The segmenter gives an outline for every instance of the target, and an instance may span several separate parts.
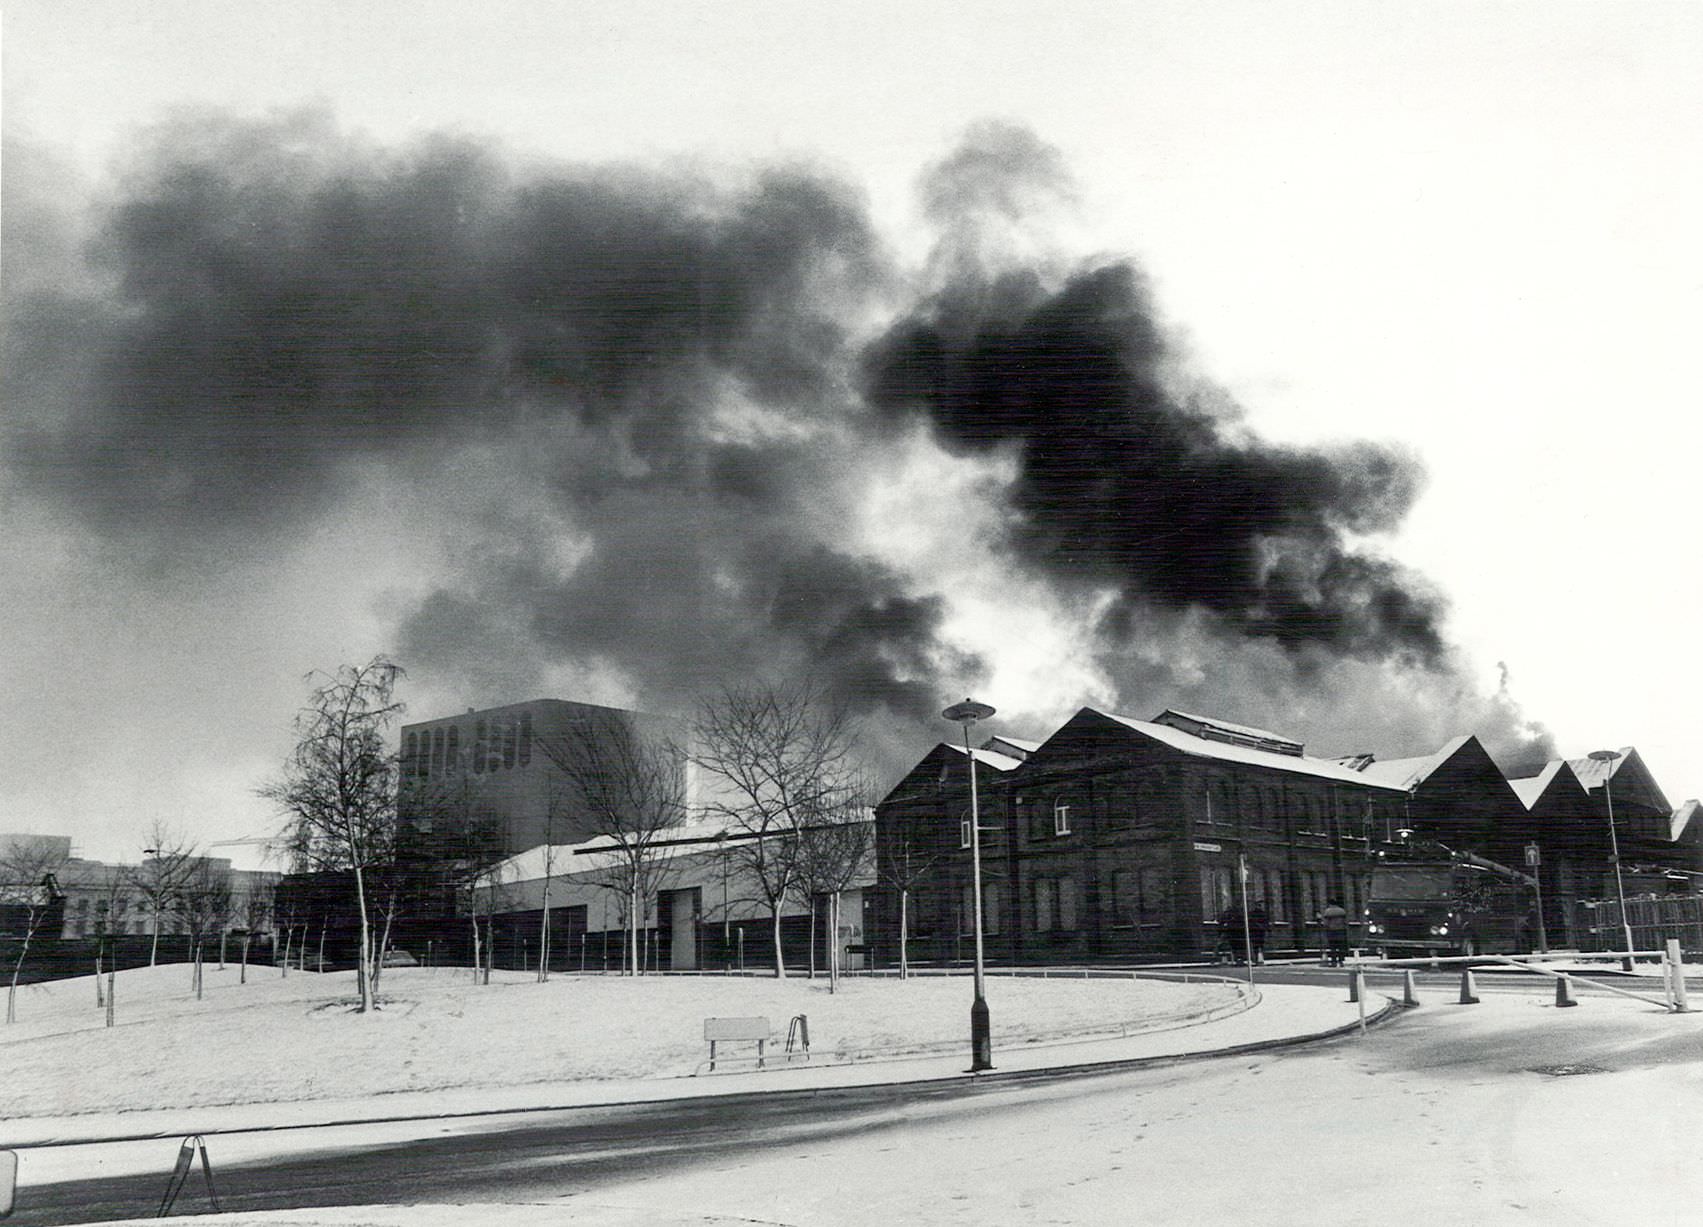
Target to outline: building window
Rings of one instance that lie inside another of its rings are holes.
[[[1055,836],[1065,836],[1071,833],[1070,817],[1071,805],[1063,800],[1059,800],[1053,806],[1053,832]]]
[[[1268,918],[1271,923],[1281,923],[1287,921],[1287,912],[1281,871],[1275,869],[1267,871],[1266,891],[1265,895],[1268,911]]]
[[[1111,896],[1112,910],[1112,925],[1116,928],[1127,928],[1136,926],[1140,920],[1141,910],[1141,874],[1135,870],[1116,870],[1113,875]]]
[[[1215,824],[1229,824],[1233,821],[1235,809],[1234,792],[1230,784],[1223,779],[1215,779],[1209,788],[1207,798],[1207,822]]]
[[[444,760],[446,770],[454,770],[459,769],[461,761],[459,757],[459,726],[452,726],[447,730],[445,743]]]
[[[1001,934],[1004,897],[1004,884],[1000,882],[989,882],[984,885],[983,894],[983,914],[984,931],[987,935],[994,936]]]
[[[1040,932],[1051,932],[1055,926],[1055,910],[1057,898],[1057,883],[1051,879],[1037,879],[1034,883],[1034,911],[1035,931]]]
[[[1028,818],[1028,836],[1031,841],[1037,841],[1045,838],[1047,830],[1046,826],[1047,808],[1044,800],[1037,799],[1027,802],[1026,806]],[[1018,797],[1019,804],[1023,804],[1023,798]]]
[[[523,712],[520,718],[519,733],[518,762],[523,768],[529,764],[531,755],[533,732],[532,716],[530,712]]]
[[[968,849],[972,848],[973,832],[972,819],[967,811],[960,820],[960,849]]]
[[[1221,913],[1230,906],[1233,896],[1231,871],[1227,866],[1201,866],[1199,870],[1201,893],[1202,918],[1209,923],[1216,923]]]
[[[485,763],[487,751],[487,723],[483,720],[478,720],[475,726],[473,761],[473,769],[476,775],[482,773],[485,769]]]
[[[1077,880],[1072,877],[1065,877],[1058,881],[1058,929],[1066,931],[1075,931],[1078,927],[1080,895]]]

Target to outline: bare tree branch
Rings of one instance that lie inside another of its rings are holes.
[[[343,869],[352,870],[359,921],[358,980],[362,1013],[375,1008],[374,970],[378,959],[369,909],[367,879],[369,871],[393,861],[396,847],[398,762],[386,745],[386,733],[405,708],[392,696],[403,669],[379,655],[363,666],[343,665],[334,675],[310,674],[311,696],[296,720],[299,741],[281,776],[261,788],[260,794],[275,802],[289,818],[286,839],[299,869]]]

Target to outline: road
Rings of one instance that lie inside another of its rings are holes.
[[[1647,1216],[1591,1218],[1592,1193],[1570,1174],[1617,1164],[1622,1177],[1697,1181],[1660,1167],[1663,1138],[1695,1137],[1703,1126],[1703,1027],[1699,1020],[1593,998],[1577,1010],[1557,1011],[1529,994],[1478,1007],[1428,1005],[1369,1035],[1291,1051],[1053,1080],[989,1081],[575,1110],[445,1124],[438,1136],[390,1141],[347,1130],[319,1132],[316,1152],[244,1165],[220,1163],[233,1139],[209,1139],[219,1198],[225,1210],[393,1203],[611,1201],[792,1223],[1047,1221],[1228,1221],[1281,1186],[1289,1199],[1260,1206],[1262,1224],[1314,1221],[1318,1211],[1368,1213],[1360,1198],[1382,1199],[1399,1222],[1413,1193],[1393,1173],[1406,1164],[1428,1170],[1423,1195],[1444,1221],[1523,1221],[1507,1206],[1544,1207],[1569,1222],[1667,1221]],[[24,1188],[11,1224],[68,1223],[153,1215],[163,1191],[173,1146],[152,1143],[162,1151],[159,1174]],[[208,1208],[197,1172],[179,1202],[180,1213]],[[1607,1138],[1571,1126],[1587,1119],[1612,1131]],[[1117,1210],[1139,1192],[1143,1216]],[[1666,1099],[1660,1119],[1634,1106]],[[1685,1095],[1664,1094],[1675,1078],[1690,1079]],[[1550,1075],[1603,1070],[1595,1079]]]

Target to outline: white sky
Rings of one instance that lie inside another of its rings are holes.
[[[1506,661],[1515,698],[1572,754],[1635,743],[1674,802],[1703,790],[1692,613],[1703,604],[1693,536],[1696,343],[1703,319],[1703,8],[1693,4],[993,4],[951,5],[350,3],[11,3],[4,10],[4,125],[94,178],[140,126],[185,103],[247,114],[319,100],[345,125],[387,142],[443,128],[497,139],[516,152],[572,159],[810,157],[864,187],[886,237],[906,242],[916,175],[980,117],[1015,119],[1061,150],[1081,186],[1070,246],[1135,256],[1152,275],[1159,308],[1185,335],[1201,371],[1232,391],[1263,435],[1305,442],[1346,435],[1401,442],[1421,456],[1431,482],[1403,530],[1384,548],[1432,577],[1454,604],[1451,631],[1486,671]],[[303,672],[384,649],[391,588],[303,602],[283,561],[274,591],[240,595],[276,620],[265,641],[247,635],[251,620],[190,628],[173,609],[117,609],[41,551],[10,554],[0,599],[28,612],[0,660],[0,729],[10,750],[0,781],[0,829],[74,832],[88,855],[126,856],[148,818],[175,817],[203,839],[236,838],[274,825],[251,787],[282,758]],[[44,735],[76,742],[84,765],[22,750]],[[26,514],[6,533],[50,535]]]

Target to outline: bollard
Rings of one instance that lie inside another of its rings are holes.
[[[1403,1005],[1409,1007],[1417,1006],[1419,1002],[1417,996],[1415,976],[1412,969],[1404,970],[1404,992]]]
[[[1669,970],[1671,988],[1672,1008],[1675,1012],[1688,1012],[1689,1008],[1684,977],[1683,958],[1680,943],[1677,939],[1668,939],[1665,944],[1665,955]]]
[[[1356,968],[1348,972],[1348,993],[1347,1002],[1352,1003],[1362,1001],[1362,982],[1360,969]]]
[[[1556,982],[1556,995],[1554,1003],[1557,1008],[1572,1007],[1578,1004],[1573,994],[1571,976],[1561,973]]]
[[[1476,993],[1476,986],[1473,972],[1469,969],[1463,969],[1460,990],[1459,1004],[1478,1004],[1480,1000]]]

